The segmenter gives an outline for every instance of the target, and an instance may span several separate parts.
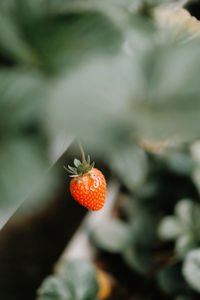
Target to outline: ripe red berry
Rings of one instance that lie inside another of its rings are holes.
[[[75,159],[74,162],[75,167],[68,166],[67,171],[71,173],[73,178],[70,183],[70,190],[71,194],[76,201],[87,208],[93,210],[99,210],[104,206],[106,193],[106,182],[102,172],[95,168],[94,167],[94,162],[90,165],[90,156],[86,161],[84,152],[81,146],[80,147],[82,155],[82,164],[79,160]]]
[[[106,182],[102,172],[95,168],[93,168],[87,173],[79,176],[72,179],[70,183],[70,191],[74,199],[82,205],[89,209],[93,210],[97,210],[101,209],[104,205],[105,201],[106,189]]]

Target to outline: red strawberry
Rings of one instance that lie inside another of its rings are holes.
[[[94,210],[100,210],[104,206],[106,193],[106,182],[102,172],[95,168],[94,167],[94,161],[91,165],[89,155],[87,160],[87,162],[82,148],[81,146],[82,158],[82,164],[79,160],[75,159],[74,162],[75,167],[68,166],[68,172],[72,173],[71,177],[75,177],[70,181],[70,191],[74,199],[82,205],[89,209]]]

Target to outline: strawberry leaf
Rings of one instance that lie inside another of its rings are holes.
[[[77,167],[81,164],[80,160],[79,160],[75,158],[74,160],[74,164],[76,168]]]
[[[95,227],[91,233],[91,238],[92,240],[95,244],[97,246],[101,249],[106,250],[110,252],[115,252],[117,253],[123,251],[131,241],[131,235],[129,229],[129,228],[124,222],[117,220],[113,220],[105,222],[99,226]]]
[[[97,294],[98,290],[98,285],[96,279],[96,271],[94,266],[89,261],[77,259],[69,261],[62,265],[62,271],[61,275],[50,276],[45,279],[41,286],[38,290],[38,300],[83,300],[92,300],[96,299]]]

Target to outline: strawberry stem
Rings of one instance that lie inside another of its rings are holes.
[[[85,154],[82,146],[80,142],[78,142],[79,147],[81,152],[82,159],[82,163],[84,164],[88,163],[87,162],[85,158]]]

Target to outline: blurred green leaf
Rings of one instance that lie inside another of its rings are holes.
[[[180,293],[184,291],[185,293],[188,289],[188,287],[181,273],[181,269],[179,265],[172,265],[160,271],[158,275],[158,283],[160,287],[161,287],[163,291],[169,294],[175,294]]]
[[[200,92],[197,79],[199,67],[197,62],[199,55],[199,45],[197,41],[184,44],[164,42],[158,46],[149,41],[149,46],[134,52],[131,56],[122,52],[108,60],[105,56],[96,56],[96,60],[90,59],[78,69],[69,75],[65,74],[61,80],[57,81],[51,94],[50,104],[48,104],[47,127],[52,133],[63,131],[70,131],[76,135],[88,137],[95,144],[97,140],[102,140],[102,149],[112,143],[109,138],[124,127],[128,138],[135,135],[161,141],[167,138],[188,140],[199,135],[198,118],[198,113],[200,106],[199,98]],[[183,167],[180,161],[181,157],[177,158],[171,162],[171,167],[179,168],[179,172],[188,172],[189,163]],[[186,66],[181,63],[186,56]]]
[[[98,286],[96,278],[96,271],[94,266],[91,262],[84,260],[80,260],[76,260],[67,262],[63,269],[63,279],[66,283],[70,291],[71,291],[72,299],[83,300],[92,300],[96,298],[98,291]]]
[[[40,99],[46,100],[44,94],[46,86],[44,78],[38,73],[20,68],[5,69],[0,70],[0,92],[1,96],[0,107],[0,143],[1,147],[0,154],[1,170],[0,174],[1,198],[0,206],[1,216],[1,221],[0,225],[1,227],[37,186],[48,166],[48,160],[45,152],[46,142],[44,137],[39,130],[39,122],[41,121],[43,104]]]
[[[192,213],[194,205],[192,201],[189,199],[183,199],[176,204],[175,209],[175,213],[179,219],[180,220],[184,223],[189,224],[191,223],[192,219]]]
[[[149,51],[144,52],[142,59],[141,66],[143,66],[144,82],[143,97],[138,99],[134,97],[134,90],[133,92],[132,111],[134,118],[137,122],[140,134],[147,138],[152,139],[161,140],[169,138],[182,139],[191,139],[199,135],[198,122],[198,112],[200,108],[198,76],[199,70],[198,58],[199,56],[199,41],[192,42],[183,44],[171,43],[156,47]],[[184,59],[184,64],[182,63]]]
[[[200,228],[200,204],[187,199],[182,199],[184,200],[179,201],[175,207],[175,213],[179,219],[182,229],[182,231],[187,233],[191,233],[195,236],[199,237],[200,236],[199,232]]]
[[[71,294],[67,288],[66,284],[63,282],[62,278],[59,277],[54,275],[51,275],[44,280],[41,286],[38,290],[37,292],[38,294],[38,300],[73,300],[73,298],[71,296]]]
[[[19,134],[21,130],[25,130],[28,125],[38,122],[42,116],[41,114],[44,103],[42,103],[41,98],[45,101],[44,93],[46,88],[46,83],[44,78],[39,73],[30,71],[30,72],[24,69],[17,68],[7,69],[5,68],[0,70],[0,92],[1,96],[0,107],[0,131],[1,137],[8,135],[12,133]]]
[[[156,216],[152,216],[145,212],[139,211],[136,210],[135,214],[136,214],[132,221],[130,223],[131,232],[133,245],[137,245],[141,248],[151,248],[152,244],[153,246],[156,240],[157,240],[156,231],[158,219]]]
[[[95,244],[97,246],[101,249],[112,252],[117,252],[115,253],[121,252],[126,248],[128,244],[130,244],[131,237],[131,233],[128,226],[123,222],[119,220],[111,220],[105,222],[99,226],[95,227],[92,231],[91,234],[91,238],[92,240]]]
[[[7,4],[2,4],[2,13],[0,13],[0,51],[6,57],[17,63],[23,63],[43,71],[47,74],[67,68],[75,67],[89,56],[95,56],[97,53],[112,54],[119,48],[122,40],[120,31],[111,19],[104,12],[99,10],[97,6],[87,7],[82,11],[77,7],[72,11],[70,7],[61,13],[54,8],[52,10],[52,5],[47,1],[39,0],[35,1],[29,0],[23,0],[15,1],[15,0]]]
[[[199,203],[197,203],[188,199],[184,199],[176,203],[175,210],[175,216],[168,216],[163,218],[160,223],[158,229],[158,233],[161,239],[171,240],[170,239],[175,240],[175,249],[176,253],[180,258],[184,258],[187,253],[198,245],[200,237],[200,207]]]
[[[152,255],[151,251],[147,248],[141,248],[136,245],[137,246],[128,247],[124,250],[122,255],[124,260],[128,265],[131,268],[135,271],[139,272],[139,273],[143,274],[147,273],[150,269],[152,265],[153,262]]]
[[[200,251],[199,249],[195,249],[195,250],[190,251],[187,255],[183,265],[183,274],[185,278],[189,285],[197,291],[200,292]]]
[[[36,188],[45,172],[48,166],[47,161],[44,156],[44,153],[38,145],[36,141],[29,139],[11,139],[13,140],[8,140],[2,144],[0,151],[0,163],[1,167],[0,178],[0,200],[1,198],[0,207],[0,226],[1,228],[8,219],[23,202]]]
[[[179,230],[175,233],[178,235],[190,235],[194,238],[199,238],[200,220],[200,204],[189,199],[183,199],[179,201],[178,201],[174,209],[175,213],[174,221],[176,222],[176,226],[178,225]],[[174,218],[169,216],[168,220],[172,220]],[[162,227],[162,222],[161,225]]]
[[[47,62],[48,67],[55,69],[63,68],[63,66],[72,67],[70,66],[76,67],[80,62],[85,60],[89,56],[91,57],[103,51],[105,53],[114,53],[119,46],[119,42],[121,41],[120,34],[106,17],[96,12],[85,12],[83,13],[69,14],[64,18],[55,22],[51,22],[44,32],[42,32],[39,41],[38,40],[41,55]]]
[[[102,149],[116,142],[115,138],[120,136],[118,132],[127,134],[129,131],[124,129],[128,128],[127,121],[122,118],[123,114],[126,112],[127,104],[126,100],[129,93],[126,80],[123,77],[127,78],[126,69],[130,69],[129,62],[125,56],[114,56],[109,58],[104,56],[98,56],[94,59],[88,60],[77,69],[70,73],[63,74],[62,78],[56,81],[50,90],[50,97],[45,116],[46,126],[51,135],[55,135],[59,132],[63,132],[77,136],[84,137],[85,140],[92,145],[97,143]]]
[[[188,175],[190,176],[194,168],[194,162],[192,158],[192,157],[187,154],[181,153],[172,153],[172,154],[167,156],[167,164],[169,168],[173,171],[183,175]]]
[[[46,278],[43,282],[41,286],[38,290],[38,300],[92,300],[96,299],[98,291],[98,285],[96,279],[96,272],[95,268],[91,262],[84,260],[75,259],[77,260],[72,260],[65,262],[62,266],[62,272],[60,275],[50,276]]]
[[[172,239],[172,240],[176,238],[180,235],[181,231],[179,222],[177,221],[175,217],[171,216],[166,216],[168,217],[163,218],[160,224],[159,223],[158,233],[161,239],[165,239],[168,240]]]
[[[19,26],[13,18],[7,14],[0,12],[0,50],[4,55],[5,56],[10,58],[15,61],[18,61],[22,63],[35,64],[33,63],[37,64],[37,59],[34,52],[33,51],[30,46],[24,41],[23,34],[20,30]]]
[[[124,142],[114,149],[113,150],[110,155],[108,161],[112,171],[116,174],[125,185],[128,189],[132,191],[142,186],[147,175],[148,169],[147,162],[147,158],[145,152],[134,144],[127,144]]]
[[[187,234],[189,235],[182,235],[177,238],[175,245],[175,249],[176,253],[180,258],[184,258],[187,253],[191,250],[195,248],[198,244],[197,240],[191,235]]]
[[[38,20],[33,18],[32,22],[27,18],[25,9],[24,11],[24,15],[20,16],[21,10],[17,11],[21,22],[22,31],[24,31],[28,43],[29,42],[39,58],[41,66],[47,71],[51,73],[55,71],[62,70],[66,68],[77,67],[80,62],[84,61],[89,57],[95,56],[97,53],[112,54],[119,48],[121,41],[121,34],[110,20],[103,14],[97,11],[89,11],[79,12],[78,10],[73,12],[67,12],[61,16],[58,14],[47,14]]]

